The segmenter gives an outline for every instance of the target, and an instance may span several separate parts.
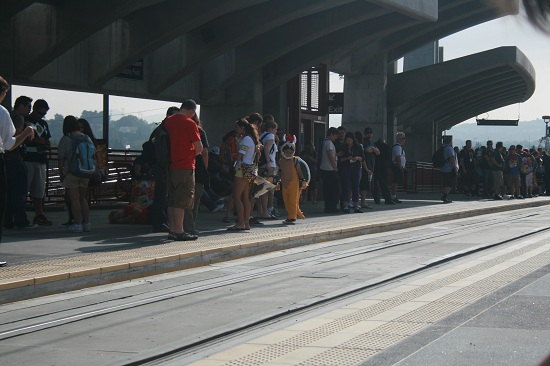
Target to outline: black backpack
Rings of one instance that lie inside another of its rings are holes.
[[[158,166],[162,168],[168,169],[170,162],[170,141],[168,133],[164,125],[164,120],[153,132],[150,140],[153,145],[155,153],[155,161]]]
[[[259,162],[258,161],[258,166],[261,167],[265,166],[267,164],[267,160],[265,156],[265,151],[262,150],[260,153]],[[262,145],[266,146],[265,145],[264,139],[268,136],[269,132],[265,131],[266,132],[263,132],[259,139]]]
[[[441,147],[435,151],[432,157],[432,162],[434,167],[437,168],[441,168],[445,164],[444,151],[444,147]]]

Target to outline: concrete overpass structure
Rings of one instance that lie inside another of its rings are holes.
[[[368,124],[381,136],[392,142],[395,131],[410,125],[398,116],[404,105],[389,101],[387,91],[398,78],[388,77],[395,73],[394,61],[418,46],[477,24],[518,11],[517,0],[502,0],[510,7],[503,8],[490,1],[478,0],[163,0],[74,1],[52,0],[37,1],[19,0],[4,0],[1,5],[0,22],[3,30],[0,34],[0,73],[14,84],[45,87],[178,102],[192,96],[201,106],[201,116],[211,139],[215,144],[236,118],[257,111],[274,114],[278,122],[307,141],[315,141],[327,120],[325,94],[327,86],[326,70],[345,74],[345,110],[342,121],[350,130],[362,129]],[[419,129],[418,140],[433,139],[433,132]],[[448,118],[440,126],[461,122],[457,118]],[[496,103],[489,102],[478,109],[491,110]],[[531,77],[520,78],[519,83],[531,84]],[[520,102],[525,96],[505,100],[510,103]],[[313,68],[314,73],[300,74]],[[308,103],[303,105],[304,92]]]

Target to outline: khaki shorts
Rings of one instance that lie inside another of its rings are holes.
[[[89,179],[87,178],[78,177],[70,173],[69,172],[63,181],[63,185],[66,189],[83,188],[87,188],[89,183]]]
[[[497,171],[493,170],[492,172],[493,182],[493,187],[499,187],[504,185],[503,174],[503,172],[501,171]]]
[[[25,166],[27,174],[28,187],[31,197],[36,198],[43,198],[45,195],[46,171],[46,164],[35,162],[29,162],[25,161]]]
[[[168,175],[168,207],[177,208],[193,208],[194,204],[195,177],[194,170],[180,169],[170,169]]]

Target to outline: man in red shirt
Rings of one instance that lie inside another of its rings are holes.
[[[197,125],[191,118],[194,114],[197,106],[194,100],[188,99],[183,101],[179,112],[167,118],[165,122],[165,127],[169,136],[170,144],[170,164],[168,174],[168,214],[171,231],[168,238],[180,241],[196,240],[198,236],[185,233],[183,228],[184,216],[184,210],[187,208],[193,208],[194,200],[194,195],[195,177],[194,173],[195,167],[195,156],[201,153],[203,147],[200,138]]]

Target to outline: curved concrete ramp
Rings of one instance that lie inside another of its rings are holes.
[[[390,76],[388,80],[388,109],[392,109],[401,125],[405,128],[410,127],[417,129],[434,122],[439,130],[447,129],[467,119],[488,111],[512,104],[527,101],[535,91],[535,70],[525,55],[515,46],[497,48],[434,65],[421,68]]]

